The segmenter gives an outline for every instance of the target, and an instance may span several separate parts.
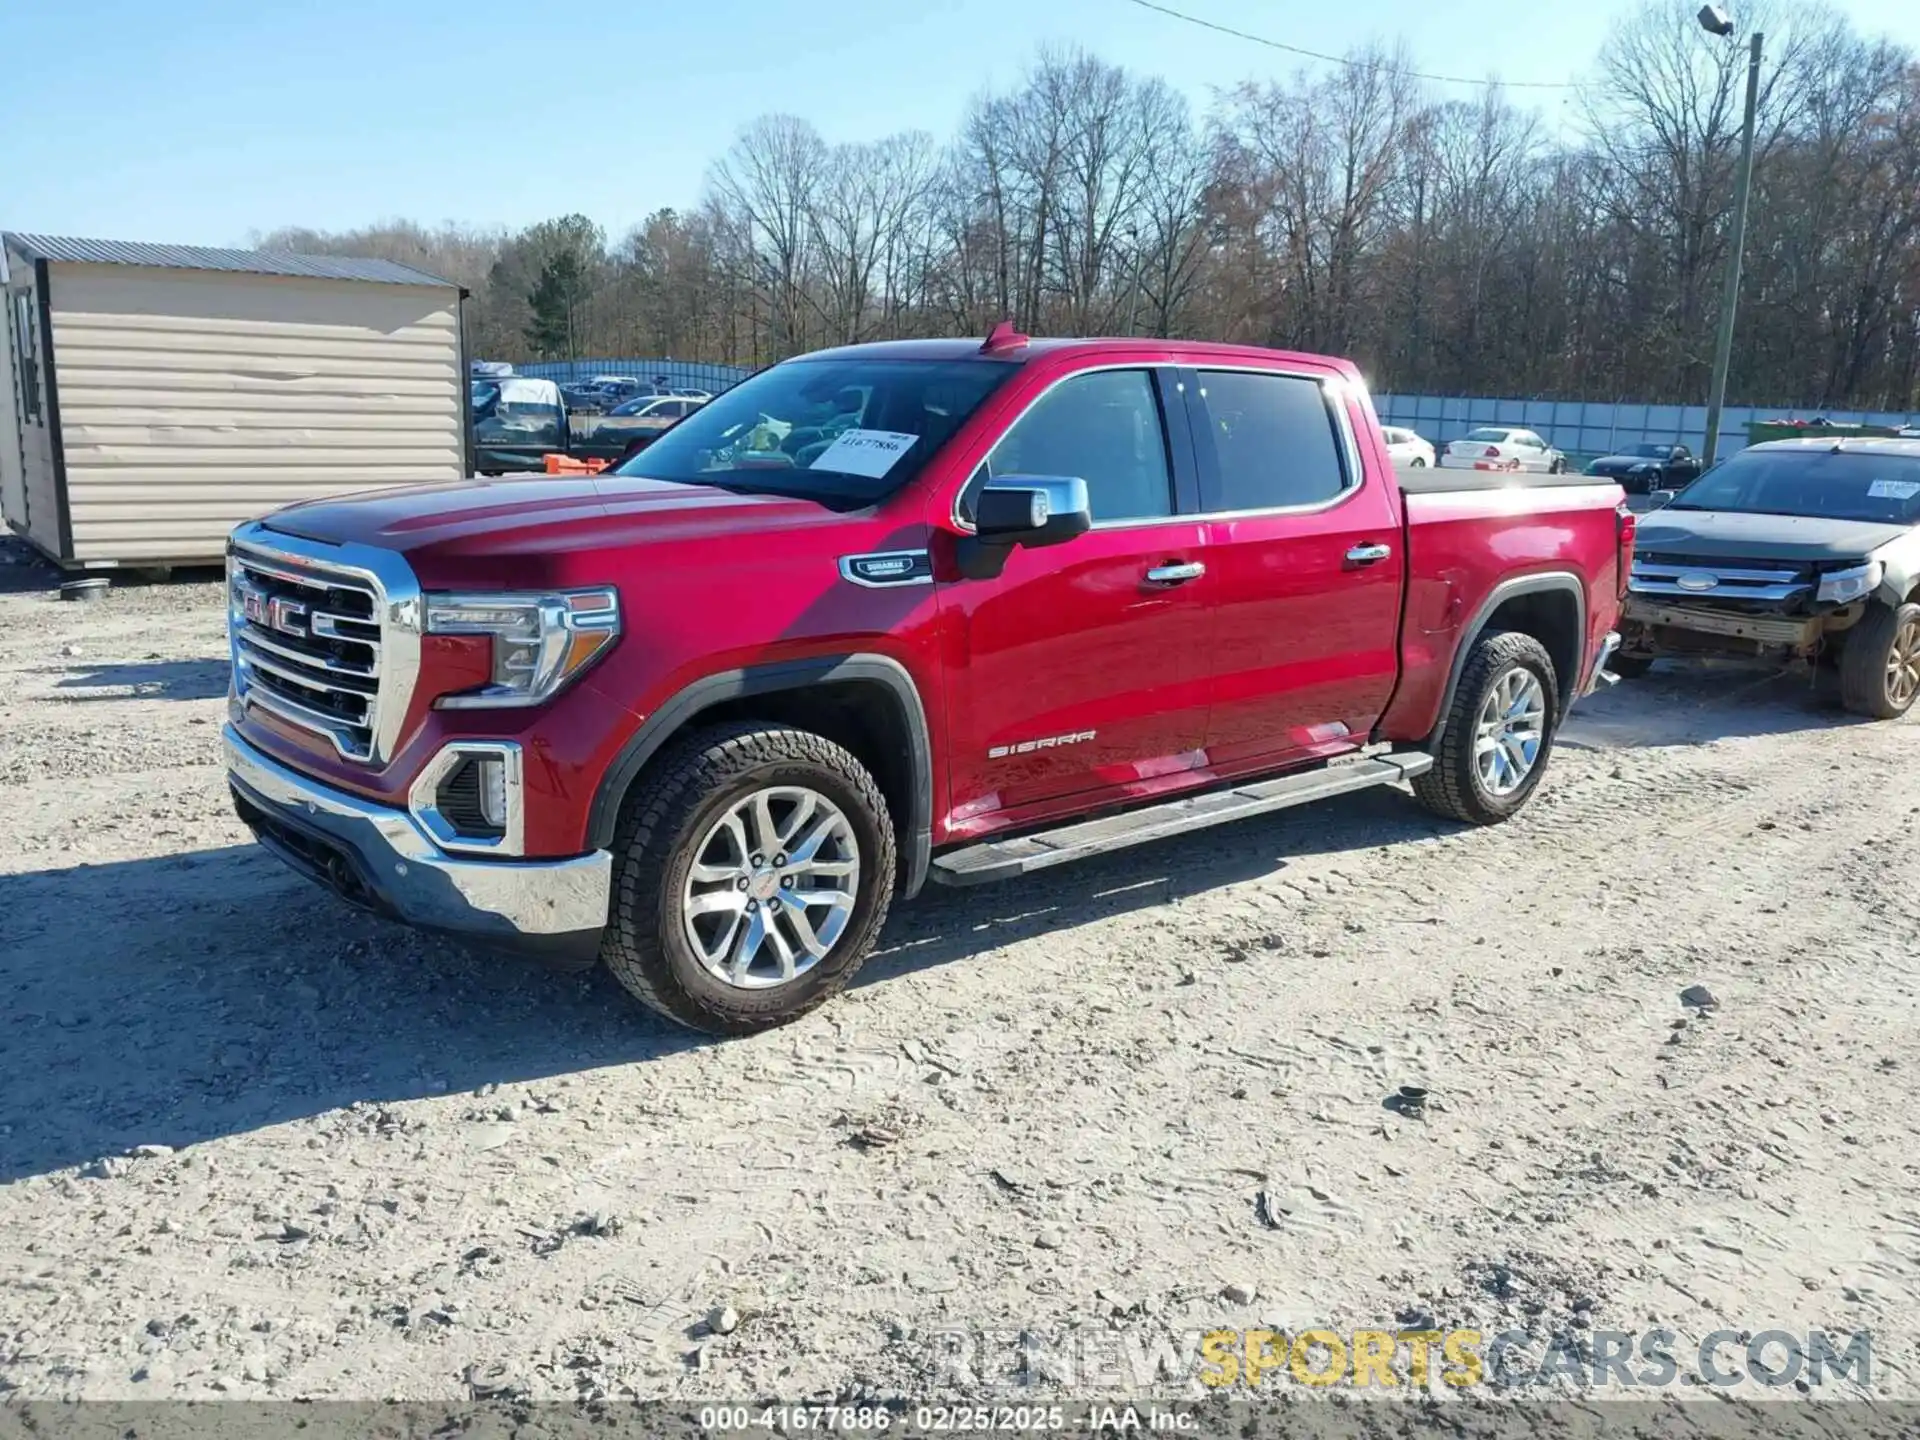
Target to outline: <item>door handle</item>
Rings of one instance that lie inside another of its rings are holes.
[[[1347,562],[1357,565],[1368,565],[1390,557],[1393,551],[1389,544],[1378,542],[1369,542],[1356,545],[1347,551],[1345,557]]]
[[[1177,585],[1201,577],[1205,572],[1205,564],[1197,562],[1163,564],[1148,571],[1145,578],[1148,582],[1164,585]]]

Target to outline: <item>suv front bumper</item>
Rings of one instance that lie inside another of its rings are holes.
[[[487,942],[577,961],[595,957],[608,913],[613,858],[606,850],[559,860],[503,860],[449,855],[406,811],[377,804],[320,783],[267,757],[227,724],[223,736],[229,782],[238,814],[261,842],[288,865],[359,906],[420,927],[457,933]]]

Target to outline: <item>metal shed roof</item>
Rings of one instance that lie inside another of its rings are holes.
[[[399,284],[451,286],[453,282],[389,260],[63,237],[8,232],[1,239],[27,258],[55,262],[131,265]]]

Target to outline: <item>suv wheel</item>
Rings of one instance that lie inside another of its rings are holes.
[[[1430,811],[1473,824],[1489,824],[1507,819],[1526,804],[1545,771],[1557,722],[1557,686],[1552,659],[1537,639],[1519,632],[1493,631],[1475,641],[1456,690],[1432,769],[1413,781],[1414,794]]]
[[[615,847],[615,889],[603,956],[619,983],[644,1003],[680,1024],[716,1033],[745,1033],[782,1024],[810,1010],[844,987],[865,960],[885,919],[895,882],[895,837],[884,799],[869,772],[845,748],[810,732],[745,723],[697,732],[659,758],[627,801]]]
[[[1847,634],[1840,655],[1841,698],[1846,710],[1877,719],[1894,719],[1906,714],[1920,695],[1920,604],[1906,603],[1894,608],[1873,602],[1860,622]]]

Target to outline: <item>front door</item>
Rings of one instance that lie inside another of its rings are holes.
[[[950,773],[950,810],[958,835],[1003,824],[1008,812],[1087,791],[1135,789],[1199,764],[1208,708],[1210,603],[1214,588],[1203,523],[1182,511],[1176,495],[1191,486],[1192,459],[1184,411],[1167,412],[1179,400],[1170,371],[1146,367],[1087,371],[1057,382],[1017,419],[996,445],[962,497],[963,519],[972,494],[992,475],[1078,476],[1088,485],[1095,528],[1066,544],[1042,549],[1013,548],[997,578],[943,584],[939,601],[951,639],[950,724],[954,742]]]
[[[1189,391],[1203,505],[1209,514],[1208,564],[1216,582],[1213,662],[1216,673],[1207,743],[1208,764],[1222,769],[1335,754],[1363,744],[1395,687],[1405,557],[1391,474],[1368,477],[1355,442],[1353,403],[1337,375],[1201,369]]]

